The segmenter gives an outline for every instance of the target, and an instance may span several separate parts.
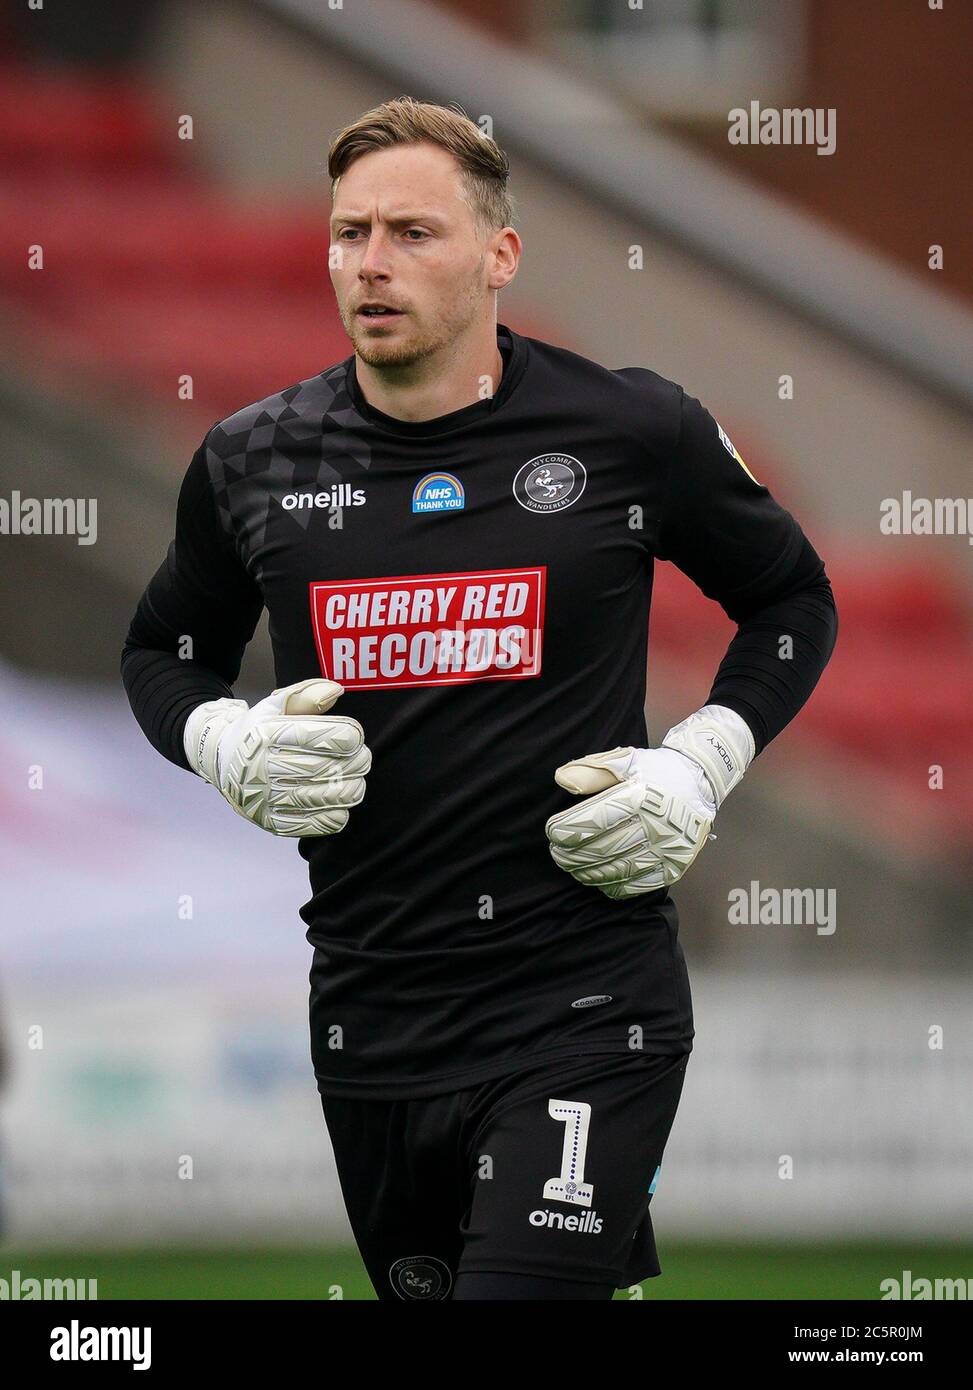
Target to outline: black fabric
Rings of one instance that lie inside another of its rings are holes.
[[[664,890],[616,902],[559,870],[549,854],[544,821],[573,800],[553,782],[556,766],[586,753],[648,743],[644,706],[653,564],[663,558],[678,565],[739,624],[709,697],[742,713],[761,748],[797,713],[821,673],[834,641],[835,612],[822,563],[793,517],[751,478],[712,416],[680,386],[640,367],[614,371],[499,325],[505,368],[495,396],[429,422],[399,422],[369,408],[353,375],[353,358],[237,412],[209,429],[182,483],[174,544],[139,604],[123,653],[123,675],[134,713],[153,745],[182,767],[184,722],[195,703],[228,695],[263,605],[267,607],[279,687],[324,673],[347,687],[335,711],[359,719],[374,757],[365,798],[341,835],[301,839],[312,895],[301,911],[312,948],[311,1041],[319,1089],[351,1096],[419,1096],[454,1090],[516,1069],[522,1061],[627,1049],[634,1029],[646,1050],[679,1054],[692,1044],[692,1010],[675,908]],[[443,481],[461,507],[419,511]],[[795,638],[795,658],[780,660],[780,633]]]
[[[196,705],[212,700],[232,697],[232,684],[239,674],[245,647],[253,635],[263,607],[262,595],[219,528],[214,498],[202,444],[195,454],[183,482],[177,504],[176,533],[165,560],[150,581],[139,602],[123,650],[121,669],[127,695],[142,729],[154,747],[172,762],[188,770],[182,738],[186,719]]]
[[[590,1056],[538,1066],[455,1093],[411,1100],[374,1100],[325,1095],[322,1100],[349,1220],[369,1276],[381,1300],[425,1301],[450,1299],[463,1277],[474,1273],[582,1282],[600,1288],[628,1287],[661,1273],[650,1212],[689,1057],[649,1056],[633,1051],[626,1056]]]
[[[782,731],[808,699],[832,653],[837,635],[837,611],[823,562],[790,513],[773,502],[768,489],[755,482],[715,420],[700,402],[680,389],[680,428],[669,469],[667,490],[657,532],[655,556],[672,561],[739,626],[719,668],[707,701],[731,707],[744,718],[754,735],[757,754]],[[794,653],[782,657],[781,637],[793,638]]]
[[[837,616],[831,585],[813,548],[806,540],[785,593],[780,598],[762,605],[742,619],[716,674],[707,702],[732,708],[746,721],[754,736],[757,755],[794,717],[795,703],[804,704],[834,649],[837,632]],[[790,639],[790,645],[782,648],[782,638]]]

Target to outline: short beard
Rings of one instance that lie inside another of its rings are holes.
[[[429,335],[414,335],[406,342],[387,339],[371,338],[365,335],[351,334],[356,355],[369,366],[381,369],[407,368],[416,364],[429,356],[439,348],[440,342],[431,339]]]
[[[456,339],[473,321],[481,302],[480,279],[483,263],[482,255],[466,286],[466,293],[459,298],[449,319],[436,328],[414,334],[408,341],[402,342],[393,339],[371,339],[364,333],[348,332],[356,353],[367,366],[379,369],[406,369],[412,367],[434,355]],[[357,323],[353,320],[353,327],[357,329]]]

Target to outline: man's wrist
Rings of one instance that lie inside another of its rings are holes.
[[[691,758],[702,767],[713,789],[717,809],[742,778],[755,754],[755,743],[752,731],[740,715],[725,706],[711,704],[703,707],[670,729],[663,740],[662,746],[676,750]]]
[[[191,711],[183,730],[183,746],[190,768],[205,780],[219,787],[217,756],[220,737],[228,725],[244,715],[249,707],[246,701],[225,698],[202,703]]]

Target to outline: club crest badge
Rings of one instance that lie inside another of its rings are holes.
[[[578,500],[586,486],[586,472],[583,465],[574,457],[558,453],[550,453],[535,457],[518,470],[513,483],[513,493],[518,503],[527,510],[542,514],[564,510]]]
[[[429,1256],[416,1256],[395,1260],[389,1271],[389,1278],[396,1295],[405,1300],[441,1301],[446,1299],[451,1289],[452,1277],[448,1266],[440,1258]]]

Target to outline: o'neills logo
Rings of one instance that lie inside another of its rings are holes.
[[[536,1227],[545,1226],[552,1229],[562,1229],[585,1233],[597,1234],[601,1232],[603,1223],[594,1210],[587,1211],[580,1215],[566,1214],[549,1210],[536,1209],[529,1214],[529,1223]]]
[[[476,680],[521,679],[541,674],[546,566],[531,568],[343,581],[312,581],[310,585],[311,620],[322,674],[351,690],[461,684]]]
[[[365,490],[360,488],[354,489],[349,483],[334,484],[330,489],[316,492],[288,493],[281,498],[281,505],[285,510],[306,509],[312,508],[327,509],[364,505],[366,501]]]

